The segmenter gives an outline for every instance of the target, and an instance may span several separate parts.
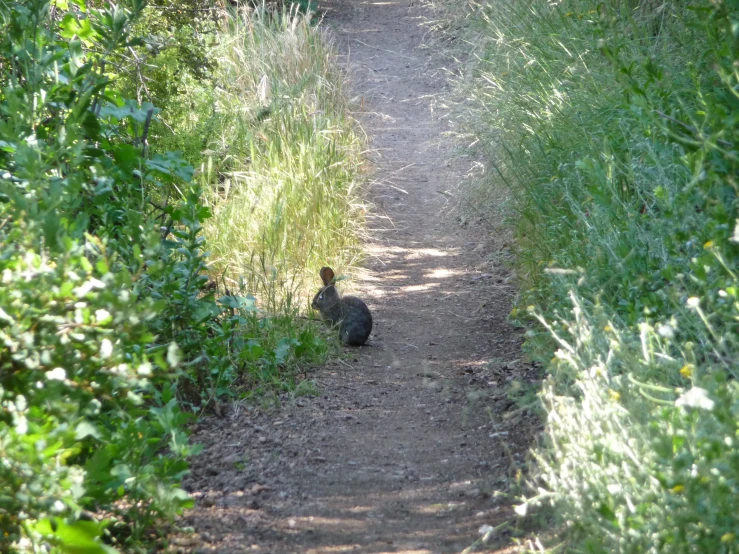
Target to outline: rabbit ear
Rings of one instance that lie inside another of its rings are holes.
[[[328,286],[333,280],[335,276],[333,270],[329,267],[323,267],[320,271],[320,276],[324,284],[324,286]]]

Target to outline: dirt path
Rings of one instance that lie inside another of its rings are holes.
[[[512,293],[511,276],[501,263],[503,246],[483,227],[462,228],[447,212],[447,192],[462,180],[466,167],[445,161],[452,156],[440,146],[446,126],[432,117],[432,97],[443,90],[444,80],[421,49],[420,7],[408,7],[408,1],[332,0],[321,4],[351,67],[353,93],[363,98],[364,113],[357,114],[371,139],[375,169],[372,193],[377,209],[370,221],[368,274],[360,286],[377,322],[370,346],[353,350],[355,359],[322,368],[315,376],[321,396],[287,402],[278,413],[236,408],[225,418],[201,421],[193,439],[205,446],[185,484],[199,501],[182,523],[193,526],[197,533],[179,543],[184,551],[205,552],[333,553],[352,552],[458,553],[477,539],[482,525],[495,525],[512,516],[509,504],[491,494],[504,488],[524,456],[535,419],[517,407],[503,391],[513,382],[535,379],[535,371],[520,361],[520,335],[506,323]],[[505,536],[477,551],[494,551]]]

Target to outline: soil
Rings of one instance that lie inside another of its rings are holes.
[[[347,349],[348,358],[332,361],[312,374],[320,395],[287,399],[279,409],[267,410],[236,404],[221,417],[203,418],[194,429],[193,440],[205,446],[184,483],[197,503],[178,523],[195,531],[173,539],[173,548],[183,552],[339,553],[459,553],[480,539],[482,528],[510,521],[474,552],[501,552],[516,526],[511,499],[495,491],[507,491],[523,463],[540,420],[517,401],[516,395],[531,389],[540,375],[521,355],[522,334],[507,322],[516,283],[505,263],[508,256],[504,235],[499,237],[486,223],[462,225],[450,199],[472,163],[452,153],[444,136],[448,125],[433,113],[434,101],[447,87],[443,69],[423,48],[422,8],[407,1],[332,0],[320,3],[328,26],[339,44],[359,110],[355,115],[369,136],[372,185],[368,193],[375,207],[369,217],[366,273],[355,279],[357,294],[366,299],[376,322],[368,346]]]

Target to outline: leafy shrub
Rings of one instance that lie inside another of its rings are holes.
[[[0,375],[1,399],[0,530],[6,539],[2,550],[35,551],[49,543],[63,550],[110,551],[96,539],[107,525],[88,514],[103,510],[120,514],[122,526],[107,526],[108,541],[138,541],[155,517],[170,517],[190,500],[176,485],[186,466],[183,459],[192,452],[181,426],[187,418],[174,399],[172,371],[183,353],[162,333],[155,345],[152,330],[166,303],[157,301],[151,287],[157,275],[173,271],[155,219],[149,216],[151,192],[165,182],[185,182],[193,171],[176,155],[146,156],[146,125],[154,113],[153,107],[138,108],[119,97],[101,71],[106,59],[97,53],[116,51],[130,42],[125,30],[142,6],[82,9],[82,1],[68,7],[37,0],[4,5],[2,13],[2,89],[0,93],[0,246],[0,273],[3,285],[0,291]],[[172,224],[182,224],[184,220],[171,210]],[[191,251],[180,248],[178,256],[186,258]]]
[[[173,99],[184,92],[189,81],[207,82],[215,67],[215,61],[209,54],[209,44],[215,40],[215,33],[222,8],[222,2],[210,0],[205,2],[162,0],[156,0],[146,3],[137,19],[132,22],[131,33],[139,38],[138,43],[132,45],[128,51],[117,56],[118,76],[117,88],[125,95],[136,98],[138,102],[148,101],[158,106],[167,107]]]
[[[37,540],[39,534],[66,548],[82,547],[93,523],[78,521],[82,512],[125,500],[130,521],[146,524],[151,516],[170,516],[189,501],[186,494],[174,486],[187,466],[182,459],[192,451],[181,428],[185,418],[168,390],[168,367],[176,363],[178,354],[174,343],[168,349],[168,364],[161,355],[146,355],[152,337],[146,323],[156,316],[156,303],[140,296],[131,275],[125,270],[110,271],[111,262],[101,242],[95,239],[79,242],[67,239],[51,258],[49,252],[37,252],[34,238],[18,225],[4,235],[0,268],[3,286],[0,292],[0,337],[4,345],[0,359],[0,387],[2,406],[0,432],[0,481],[3,485],[0,500],[0,531],[11,541],[20,541],[21,530],[27,539]],[[49,526],[64,525],[71,534],[48,532]],[[95,525],[97,535],[103,526]]]
[[[733,24],[739,14],[733,3],[543,1],[528,0],[504,6],[491,2],[460,4],[436,3],[447,28],[471,34],[465,44],[475,44],[475,54],[458,89],[457,120],[487,164],[487,171],[471,194],[496,209],[491,191],[506,188],[523,287],[518,313],[527,305],[544,326],[529,331],[529,349],[542,358],[557,350],[542,397],[548,412],[547,445],[537,452],[542,474],[540,501],[554,502],[568,529],[571,549],[590,552],[735,552],[734,487],[736,473],[737,293],[737,119],[739,115],[735,68],[739,52]]]
[[[719,363],[700,365],[706,376],[696,377],[695,353],[691,344],[680,344],[661,323],[642,322],[638,336],[612,322],[602,309],[589,310],[573,295],[573,311],[556,326],[544,323],[557,338],[561,347],[551,368],[556,375],[545,384],[542,397],[549,414],[547,430],[549,448],[536,452],[542,479],[549,489],[539,488],[539,495],[527,501],[532,505],[554,499],[573,541],[585,552],[733,552],[736,548],[736,485],[739,474],[739,457],[736,444],[739,418],[739,385]],[[564,392],[557,390],[565,374],[574,384]],[[681,379],[680,387],[654,384]],[[639,375],[650,382],[637,381]]]
[[[0,341],[0,551],[114,552],[114,546],[140,550],[155,521],[170,519],[191,500],[176,486],[187,467],[184,459],[198,449],[189,445],[183,427],[190,416],[181,408],[218,410],[220,397],[233,395],[240,386],[244,394],[296,388],[306,366],[326,357],[327,343],[310,323],[298,323],[291,309],[274,316],[258,309],[244,285],[216,300],[203,231],[211,215],[191,167],[179,153],[158,144],[159,108],[124,98],[131,84],[123,58],[146,43],[129,35],[140,24],[145,4],[135,0],[123,6],[25,0],[0,5]],[[205,32],[182,17],[172,47],[192,32],[201,40]],[[181,92],[175,88],[156,96],[165,100]],[[187,79],[203,79],[191,71]],[[272,225],[285,225],[277,216]]]

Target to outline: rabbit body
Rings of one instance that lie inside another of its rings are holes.
[[[373,324],[371,312],[365,303],[359,298],[352,296],[341,297],[332,281],[334,275],[330,268],[321,269],[321,275],[324,281],[324,286],[315,296],[312,303],[312,308],[319,311],[323,319],[333,325],[339,325],[339,334],[343,343],[352,346],[359,346],[364,344],[372,331]]]

